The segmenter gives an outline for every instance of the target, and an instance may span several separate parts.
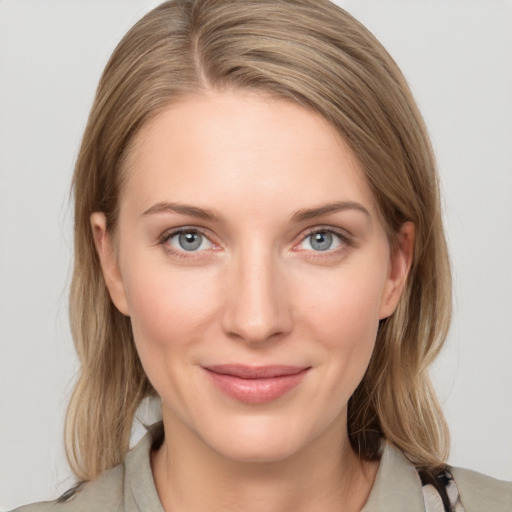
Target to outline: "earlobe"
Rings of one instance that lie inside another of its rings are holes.
[[[104,280],[110,295],[111,299],[118,310],[124,315],[129,316],[127,303],[124,285],[113,243],[112,238],[106,228],[106,218],[103,212],[95,212],[91,214],[90,221],[96,250],[99,258]]]
[[[379,319],[383,319],[388,317],[395,311],[404,287],[413,259],[415,235],[415,225],[411,222],[405,222],[397,234],[397,246],[390,256],[390,266],[385,288],[383,293],[379,315]]]

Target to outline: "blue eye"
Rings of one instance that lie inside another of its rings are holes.
[[[213,247],[213,245],[206,237],[196,230],[189,229],[180,231],[173,234],[167,239],[168,244],[178,250],[190,252],[195,252],[205,250]]]
[[[312,233],[307,236],[306,237],[301,244],[303,249],[317,251],[326,251],[335,249],[341,246],[342,240],[341,236],[335,233],[325,230],[320,230]]]

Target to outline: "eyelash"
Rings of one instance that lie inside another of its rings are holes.
[[[352,238],[347,233],[329,226],[315,226],[315,227],[308,229],[305,234],[301,236],[300,240],[293,247],[294,249],[300,245],[312,235],[318,233],[328,233],[336,236],[340,242],[340,247],[323,251],[307,251],[311,253],[311,257],[318,258],[323,258],[339,254],[340,252],[345,250],[346,248],[354,245]],[[304,249],[296,249],[300,251]]]
[[[307,251],[304,249],[295,249],[299,246],[312,235],[318,233],[328,233],[334,235],[339,239],[341,246],[334,249],[329,249],[322,251],[306,250],[312,254],[312,257],[319,258],[328,257],[338,253],[350,246],[354,245],[352,238],[344,232],[328,226],[316,226],[309,229],[303,234],[298,242],[293,244],[293,249],[297,251]],[[204,251],[195,251],[177,250],[168,243],[173,237],[185,233],[196,233],[206,238],[213,246],[214,250],[218,250],[219,245],[212,241],[210,236],[201,229],[193,226],[183,226],[163,233],[159,239],[158,243],[163,247],[166,253],[185,259],[189,259]]]
[[[175,236],[186,233],[196,233],[206,238],[212,245],[214,249],[220,247],[212,241],[210,236],[201,229],[191,226],[183,226],[163,233],[159,239],[159,243],[163,248],[165,252],[179,258],[188,259],[195,257],[195,255],[204,251],[194,251],[178,250],[170,246],[169,241]]]

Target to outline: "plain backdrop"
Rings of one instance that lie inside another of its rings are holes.
[[[77,365],[68,328],[67,303],[72,243],[69,184],[75,156],[100,73],[114,47],[126,30],[158,1],[143,0],[0,0],[0,507],[2,511],[30,501],[54,498],[73,483],[63,455],[62,433],[64,413]],[[451,430],[453,441],[450,462],[505,479],[512,479],[512,3],[508,0],[350,0],[338,2],[373,30],[401,66],[424,114],[438,156],[444,196],[444,210],[455,279],[455,308],[453,326],[445,349],[432,372]]]

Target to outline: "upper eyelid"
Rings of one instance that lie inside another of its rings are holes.
[[[221,245],[212,239],[212,236],[208,235],[204,230],[195,226],[181,226],[179,227],[169,228],[159,235],[156,241],[156,244],[163,247],[166,252],[172,252],[176,254],[183,252],[186,253],[187,251],[172,247],[169,241],[175,236],[185,232],[196,232],[205,237],[209,242],[213,248],[218,249]],[[189,258],[195,253],[197,254],[205,251],[201,250],[202,251],[190,251]]]
[[[218,250],[219,244],[212,240],[212,237],[207,235],[204,230],[195,226],[182,226],[178,227],[170,228],[164,231],[157,239],[157,245],[162,247],[165,253],[181,259],[187,259],[192,261],[196,258],[200,257],[203,252],[210,250]],[[198,251],[189,251],[172,246],[172,244],[168,242],[176,236],[185,232],[196,232],[205,237],[211,245],[211,247]]]
[[[341,228],[336,228],[332,226],[316,226],[311,228],[310,228],[303,233],[297,241],[293,243],[292,250],[295,252],[302,252],[311,254],[311,257],[318,258],[324,258],[331,257],[347,250],[348,248],[356,245],[353,238],[354,236]],[[314,249],[300,248],[299,246],[307,240],[307,238],[313,234],[320,232],[327,232],[333,234],[339,238],[339,246],[331,249],[332,248],[322,251],[315,251]]]
[[[213,243],[215,243],[211,240],[211,236],[209,231],[199,227],[195,226],[179,226],[181,227],[170,228],[166,230],[160,235],[159,240],[166,240],[178,234],[186,232],[196,232],[209,239]]]
[[[295,246],[303,241],[312,234],[323,231],[335,234],[340,237],[342,241],[349,242],[353,237],[353,235],[345,229],[327,225],[316,225],[301,231],[301,233],[295,237],[295,240],[292,245]],[[223,245],[213,239],[216,238],[210,230],[198,226],[188,225],[166,229],[159,237],[159,241],[163,243],[178,234],[190,231],[194,231],[204,236],[213,244],[217,246]]]
[[[300,239],[303,240],[312,234],[320,232],[327,232],[332,233],[338,236],[344,240],[350,240],[353,236],[351,233],[344,229],[331,226],[314,226],[306,230],[300,235]]]

